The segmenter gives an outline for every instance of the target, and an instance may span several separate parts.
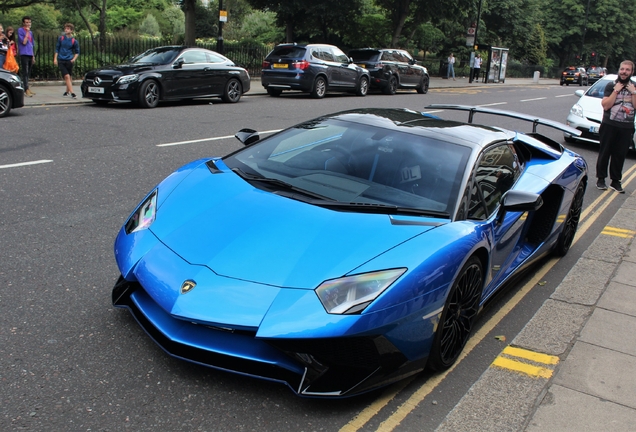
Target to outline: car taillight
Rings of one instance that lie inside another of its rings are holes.
[[[298,62],[294,62],[293,64],[294,68],[302,70],[305,70],[309,68],[310,64],[308,61],[300,61]]]
[[[580,74],[581,73],[577,72],[576,71],[575,76],[580,76]]]
[[[265,69],[270,67],[271,65],[272,64],[268,61],[264,60],[262,63],[262,68]]]
[[[567,72],[563,72],[562,75],[565,75],[563,76],[567,75]]]

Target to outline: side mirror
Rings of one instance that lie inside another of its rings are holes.
[[[576,90],[575,93],[575,95],[579,97],[583,96],[584,92],[583,90]]]
[[[182,68],[185,61],[183,58],[179,58],[174,64],[173,62],[173,68],[178,69]]]
[[[510,211],[521,212],[538,210],[543,204],[543,200],[540,195],[533,193],[512,190],[508,190],[501,198],[498,219],[498,224],[502,224],[506,212]]]
[[[246,129],[242,129],[235,134],[235,138],[236,138],[240,141],[246,146],[250,145],[260,140],[260,136],[259,136],[258,132],[252,129],[244,128]]]

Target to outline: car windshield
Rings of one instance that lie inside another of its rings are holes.
[[[293,58],[300,58],[304,57],[306,50],[304,47],[292,46],[279,46],[274,49],[267,57]]]
[[[167,64],[172,62],[180,52],[180,48],[170,47],[164,48],[157,48],[149,50],[131,59],[130,63],[135,64],[133,63]]]
[[[375,61],[379,58],[380,52],[373,50],[354,50],[349,52],[349,56],[355,60],[353,61]]]
[[[391,206],[419,211],[423,214],[430,212],[451,213],[455,206],[466,164],[471,151],[469,147],[398,131],[330,118],[307,122],[284,131],[225,158],[225,164],[246,179],[262,178],[271,179],[312,197],[311,203],[331,208],[345,204],[354,211],[365,206],[383,212],[382,206]],[[314,197],[323,197],[322,203]],[[270,180],[267,186],[272,187]]]
[[[604,92],[606,85],[607,87],[608,82],[611,82],[611,80],[602,79],[602,80],[597,81],[593,86],[589,88],[585,94],[585,96],[602,99],[604,96]]]
[[[587,72],[590,73],[598,73],[602,71],[603,70],[599,67],[590,67]]]

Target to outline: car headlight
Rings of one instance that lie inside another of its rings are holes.
[[[404,268],[400,268],[344,277],[323,282],[316,290],[318,296],[327,313],[334,314],[353,314],[362,311],[397,279],[407,270]]]
[[[138,74],[134,74],[130,75],[124,75],[117,79],[116,83],[119,84],[125,84],[133,82],[138,80],[139,76]]]
[[[148,228],[154,221],[156,216],[157,190],[155,190],[148,197],[138,208],[129,219],[126,223],[125,228],[126,233],[128,234]]]
[[[570,112],[571,114],[582,118],[584,117],[582,108],[579,104],[575,104],[571,109]]]

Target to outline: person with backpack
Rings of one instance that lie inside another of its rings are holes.
[[[79,44],[76,39],[72,36],[74,29],[74,25],[70,23],[66,23],[64,26],[64,34],[58,38],[55,50],[54,59],[54,64],[58,66],[61,72],[65,82],[66,90],[63,94],[63,97],[70,97],[77,100],[77,95],[73,92],[72,83],[72,73],[73,65],[80,53]]]

